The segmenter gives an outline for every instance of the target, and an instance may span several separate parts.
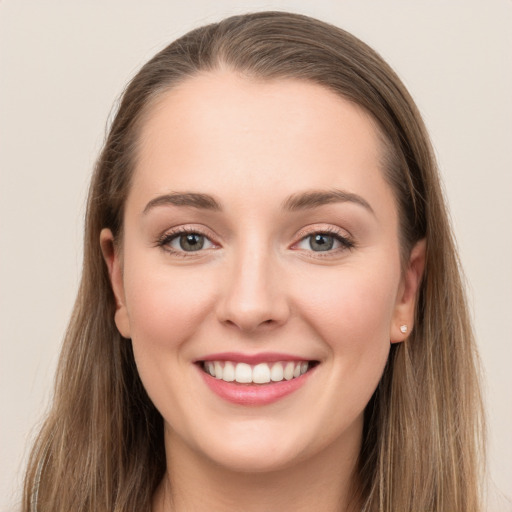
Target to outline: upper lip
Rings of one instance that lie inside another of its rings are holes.
[[[240,362],[253,365],[266,362],[291,361],[310,361],[314,360],[309,357],[305,357],[293,354],[274,352],[264,352],[253,354],[247,354],[235,352],[223,352],[219,353],[209,354],[196,360],[196,362],[213,361],[223,361]]]

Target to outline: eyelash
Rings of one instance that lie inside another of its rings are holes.
[[[307,251],[313,254],[318,258],[327,258],[346,250],[352,250],[356,245],[353,239],[348,236],[337,229],[332,227],[316,229],[311,230],[311,226],[308,230],[303,230],[298,233],[299,241],[293,245],[296,246],[303,241],[316,235],[325,235],[333,238],[340,243],[341,247],[326,251],[315,251],[311,250]]]
[[[299,239],[293,246],[296,246],[305,240],[316,235],[325,235],[333,238],[342,245],[336,249],[324,251],[315,251],[311,250],[307,251],[315,255],[315,257],[325,258],[341,251],[350,250],[355,247],[355,243],[350,237],[341,234],[339,230],[332,228],[303,231],[298,233]],[[199,235],[203,237],[215,246],[217,244],[211,240],[209,236],[200,229],[189,227],[179,227],[172,231],[165,233],[157,239],[156,245],[169,253],[181,257],[190,257],[198,255],[204,251],[204,249],[200,249],[196,251],[175,250],[174,248],[170,247],[170,243],[180,236],[191,234]]]
[[[180,257],[187,257],[196,256],[203,251],[202,249],[195,251],[176,250],[170,246],[170,243],[181,236],[191,234],[199,235],[203,237],[215,246],[216,244],[200,229],[189,227],[180,227],[165,233],[157,239],[156,246],[173,255]]]

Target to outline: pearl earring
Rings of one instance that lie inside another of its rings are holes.
[[[406,333],[408,329],[407,324],[406,326],[405,324],[400,326],[400,331],[404,334]]]

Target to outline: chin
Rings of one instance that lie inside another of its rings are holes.
[[[209,456],[215,464],[222,467],[227,470],[238,473],[269,473],[276,472],[287,469],[301,462],[302,457],[297,452],[284,449],[276,450],[270,447],[266,448],[258,448],[238,450],[234,446],[230,446],[230,448],[222,453],[213,453]]]
[[[259,473],[280,471],[294,466],[313,456],[318,451],[322,450],[318,437],[313,435],[308,435],[312,430],[302,423],[300,432],[292,426],[280,424],[269,419],[265,421],[248,422],[238,422],[219,430],[217,434],[211,435],[206,438],[202,436],[198,451],[203,454],[217,465],[231,471],[243,473]]]

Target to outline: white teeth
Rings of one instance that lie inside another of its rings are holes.
[[[253,366],[245,363],[236,363],[229,361],[205,361],[203,365],[205,372],[216,378],[229,382],[263,384],[271,382],[279,382],[299,377],[304,374],[309,370],[310,366],[307,361],[291,362],[260,363]]]
[[[259,384],[266,383],[270,382],[271,378],[269,365],[265,363],[260,363],[255,366],[252,371],[252,381]]]
[[[278,382],[283,380],[284,375],[283,371],[283,367],[281,363],[275,363],[270,371],[270,379],[274,382]]]
[[[237,363],[235,370],[235,378],[236,382],[241,383],[252,383],[252,370],[249,364],[243,363]]]
[[[231,382],[235,380],[235,368],[232,362],[227,361],[229,362],[226,362],[224,366],[222,379],[227,382]]]
[[[292,362],[288,362],[284,370],[284,378],[287,380],[291,380],[294,376],[294,363]]]
[[[216,361],[214,364],[215,377],[218,379],[222,379],[223,374],[223,370],[221,365],[220,362]]]

